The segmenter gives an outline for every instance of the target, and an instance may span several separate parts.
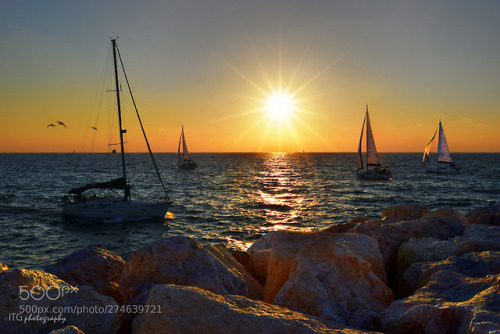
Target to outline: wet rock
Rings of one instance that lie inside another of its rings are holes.
[[[399,282],[399,285],[395,293],[398,298],[406,297],[413,294],[419,289],[428,284],[433,274],[439,271],[446,270],[472,277],[485,277],[489,275],[496,275],[500,274],[500,251],[489,251],[487,252],[474,252],[468,253],[458,256],[453,256],[441,261],[429,262],[421,262],[411,265],[404,273]]]
[[[398,206],[395,206],[384,209],[381,216],[381,220],[391,220],[395,221],[404,220],[413,220],[422,218],[426,214],[427,214],[429,210],[427,206],[402,205]]]
[[[147,301],[147,305],[158,305],[161,309],[162,313],[143,313],[134,320],[133,333],[146,333],[150,334],[165,333],[166,329],[171,333],[204,333],[208,334],[215,333],[315,333],[348,333],[353,334],[366,332],[356,330],[332,323],[323,322],[309,316],[283,308],[258,301],[254,301],[241,296],[222,296],[194,287],[167,285],[157,285],[151,291]]]
[[[69,283],[76,286],[87,285],[93,287],[98,293],[113,297],[119,304],[121,301],[121,295],[118,287],[118,283],[122,269],[125,263],[123,259],[115,253],[95,246],[90,246],[78,251],[74,252],[65,257],[54,265],[47,268],[47,271],[59,277]]]
[[[383,311],[381,320],[384,332],[388,334],[396,333],[400,334],[411,333],[488,333],[500,331],[500,275],[492,275],[481,278],[473,278],[450,271],[444,270],[434,274],[429,284],[419,290],[413,295],[407,298],[396,301]]]
[[[116,301],[111,297],[98,294],[91,287],[85,286],[77,288],[51,274],[41,271],[21,269],[3,271],[0,275],[0,326],[3,334],[16,333],[44,333],[68,325],[74,325],[86,332],[93,333],[115,333],[119,326],[119,318],[117,313],[95,312],[90,312],[88,308],[101,308],[118,306]]]

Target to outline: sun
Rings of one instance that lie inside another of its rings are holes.
[[[292,94],[286,92],[280,91],[275,91],[265,95],[266,97],[264,103],[264,109],[272,119],[280,121],[283,120],[287,120],[292,114],[296,107],[296,102]]]

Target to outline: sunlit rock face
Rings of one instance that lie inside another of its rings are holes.
[[[141,314],[133,322],[133,333],[146,333],[150,334],[161,333],[204,333],[208,334],[231,333],[344,333],[356,334],[365,332],[349,328],[329,322],[324,322],[312,317],[259,301],[250,300],[242,296],[221,296],[199,288],[173,285],[156,285],[151,291],[145,304],[149,305],[159,305],[161,313],[150,312]]]
[[[193,239],[188,237],[171,237],[161,239],[131,253],[124,266],[120,280],[120,289],[124,301],[129,300],[139,294],[144,289],[148,289],[155,284],[171,284],[195,286],[223,295],[230,294],[247,295],[245,282],[242,278],[234,273],[210,252]]]
[[[397,288],[395,292],[397,296],[401,298],[409,296],[429,283],[433,274],[443,270],[447,270],[471,277],[485,277],[489,275],[496,275],[500,274],[500,251],[487,251],[483,252],[472,252],[463,254],[459,256],[452,256],[441,261],[427,262],[418,262],[413,264],[405,271],[400,280]]]
[[[500,331],[500,275],[492,275],[477,278],[465,276],[445,269],[434,274],[428,284],[413,295],[395,302],[382,313],[382,324],[384,333],[390,334],[421,333],[489,333]]]
[[[256,263],[261,260],[263,252],[268,252],[267,257],[264,300],[294,310],[317,316],[324,319],[359,327],[369,326],[377,321],[377,313],[389,305],[393,298],[392,292],[384,283],[385,273],[381,254],[378,250],[378,244],[373,238],[359,234],[304,233],[279,231],[268,233],[248,249],[251,259],[257,257]]]
[[[69,283],[78,286],[87,285],[92,287],[99,293],[105,295],[112,296],[117,302],[121,303],[121,295],[118,287],[118,283],[122,269],[125,263],[123,259],[115,253],[95,246],[90,246],[72,253],[60,260],[54,265],[47,268],[47,271],[59,277]]]
[[[97,308],[116,307],[117,303],[112,297],[101,295],[88,286],[75,287],[51,274],[41,271],[22,269],[4,270],[0,275],[0,326],[2,334],[17,333],[44,333],[69,325],[73,325],[88,333],[114,333],[118,330],[120,322],[118,313],[94,312],[83,312],[79,313],[74,309],[68,309],[68,307],[92,307]],[[65,320],[56,320],[46,321],[33,319],[29,321],[29,315],[38,316],[42,318],[51,319],[58,317]],[[28,317],[27,321],[16,319],[9,319],[9,314],[19,314],[23,317]],[[35,306],[36,312],[22,312],[23,307],[26,311],[28,306],[33,310]]]
[[[263,300],[263,292],[264,288],[247,270],[242,264],[237,261],[237,260],[226,247],[226,246],[222,244],[216,245],[204,245],[203,248],[207,250],[226,266],[229,270],[237,276],[242,278],[245,282],[247,289],[247,297],[251,299],[259,300]]]

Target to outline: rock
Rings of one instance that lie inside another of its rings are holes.
[[[121,296],[118,285],[118,283],[125,261],[118,255],[110,251],[94,246],[90,246],[70,254],[47,269],[47,271],[59,277],[69,283],[76,286],[85,285],[93,287],[98,293],[112,297],[119,303],[121,303]]]
[[[51,331],[50,334],[85,334],[84,332],[80,330],[75,326],[69,326],[56,330]]]
[[[454,235],[459,235],[463,232],[466,227],[470,225],[468,219],[463,214],[456,210],[451,208],[442,208],[435,211],[428,213],[423,216],[425,218],[432,218],[439,219],[445,222],[448,227]]]
[[[220,244],[218,245],[206,245],[202,247],[206,249],[211,253],[228,268],[236,275],[240,277],[245,281],[247,289],[247,297],[251,299],[259,300],[263,300],[263,291],[264,289],[261,283],[258,282],[247,270],[247,269],[234,258],[224,244]]]
[[[266,282],[267,268],[268,261],[270,253],[270,250],[266,249],[267,250],[254,250],[250,256],[249,261],[249,266],[248,264],[249,271],[252,275],[255,279],[256,278],[264,287]]]
[[[250,263],[260,263],[261,271],[265,266],[266,270],[264,293],[264,301],[272,303],[279,290],[283,287],[290,274],[294,258],[302,248],[308,245],[317,243],[323,239],[327,240],[327,243],[340,244],[344,246],[357,256],[367,261],[370,265],[371,269],[383,282],[386,278],[382,258],[378,250],[378,245],[375,240],[365,235],[348,233],[342,234],[335,234],[319,232],[305,232],[276,231],[268,233],[255,242],[248,250],[250,257]],[[266,250],[270,253],[261,253]]]
[[[465,242],[470,242],[474,251],[500,250],[500,226],[495,226],[479,224],[475,224],[470,226],[464,231],[462,239]]]
[[[396,301],[383,311],[381,320],[384,332],[388,334],[396,333],[400,334],[411,333],[478,333],[488,333],[500,331],[500,275],[492,275],[481,278],[472,278],[449,271],[443,270],[434,274],[429,284],[408,298]]]
[[[119,284],[122,297],[125,302],[140,294],[142,289],[149,289],[155,284],[172,284],[196,286],[222,295],[229,294],[247,295],[247,288],[244,280],[227,267],[211,253],[196,241],[188,237],[179,236],[160,239],[131,253],[128,258],[123,269]]]
[[[433,274],[439,271],[446,270],[472,277],[485,277],[489,275],[495,275],[500,274],[500,251],[490,251],[488,252],[476,252],[468,253],[458,256],[453,256],[441,261],[416,263],[410,266],[404,273],[399,282],[398,289],[394,292],[399,299],[413,294],[419,289],[428,284]]]
[[[116,307],[117,303],[113,298],[99,294],[90,287],[84,286],[77,288],[51,274],[41,271],[21,269],[3,271],[0,275],[0,326],[3,334],[16,333],[45,333],[65,325],[74,325],[86,332],[93,333],[115,333],[119,326],[119,318],[117,313],[104,313],[104,307]],[[98,308],[103,308],[103,312],[90,312],[89,307]]]
[[[322,232],[333,233],[344,233],[349,232],[354,228],[361,222],[366,222],[370,220],[369,218],[365,217],[356,217],[347,223],[341,223],[333,225],[323,230],[322,231]]]
[[[233,250],[232,252],[231,250],[231,255],[242,265],[246,268],[248,268],[249,260],[250,260],[250,256],[247,252],[239,250]]]
[[[397,274],[397,254],[400,246],[404,243],[413,238],[435,238],[441,240],[447,240],[463,233],[465,228],[468,223],[463,215],[457,211],[452,209],[446,209],[426,214],[420,219],[406,221],[402,220],[397,222],[386,221],[368,221],[364,223],[359,223],[356,227],[352,229],[352,233],[361,233],[372,237],[378,241],[380,251],[383,257],[388,281],[391,285]]]
[[[300,313],[258,301],[254,301],[241,296],[222,296],[194,287],[170,285],[156,285],[151,291],[147,300],[147,305],[157,305],[162,313],[147,312],[140,315],[133,322],[133,333],[146,333],[150,334],[163,333],[168,329],[168,333],[203,333],[207,334],[216,333],[316,333],[346,333],[355,334],[364,332],[331,323],[326,323]]]
[[[274,303],[292,310],[316,316],[322,319],[352,326],[357,328],[369,324],[374,327],[363,329],[378,330],[378,326],[372,324],[378,313],[390,305],[393,299],[392,291],[371,271],[371,265],[339,242],[333,242],[324,237],[302,248],[294,258],[290,266],[290,273],[287,280],[277,294]]]
[[[4,272],[5,271],[9,270],[9,268],[6,264],[0,263],[0,273]]]
[[[426,213],[427,215],[429,208],[426,206],[401,205],[399,206],[395,206],[384,209],[382,213],[381,218],[383,220],[388,219],[400,221],[398,220],[413,220],[422,218]]]
[[[479,207],[466,214],[465,216],[469,222],[469,224],[480,224],[499,225],[500,219],[500,206],[486,206],[484,207]]]
[[[473,243],[468,241],[463,241],[459,238],[454,238],[444,241],[439,240],[435,238],[414,238],[402,244],[398,250],[397,259],[397,277],[403,274],[406,269],[411,265],[418,262],[427,262],[443,260],[451,256],[457,256],[469,252],[473,250]]]

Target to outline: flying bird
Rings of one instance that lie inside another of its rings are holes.
[[[95,127],[92,127],[90,128],[96,131],[97,131],[99,130]]]
[[[61,121],[57,121],[58,124],[64,126],[66,129],[66,125]]]
[[[55,125],[51,123],[52,124],[48,124],[47,127],[47,128],[50,127],[55,127]]]

